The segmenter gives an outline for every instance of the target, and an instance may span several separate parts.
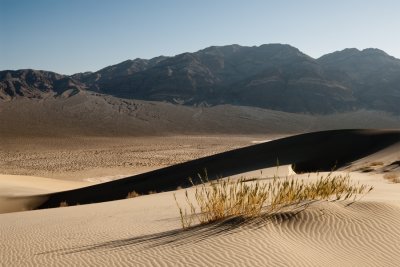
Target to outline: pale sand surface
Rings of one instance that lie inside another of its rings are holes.
[[[63,208],[4,214],[0,215],[0,224],[2,239],[0,246],[0,258],[3,266],[198,266],[390,266],[398,266],[400,243],[400,184],[390,184],[378,174],[352,174],[352,179],[374,186],[375,189],[359,201],[349,206],[342,202],[333,203],[319,202],[292,217],[289,212],[264,221],[235,226],[227,224],[198,228],[186,231],[180,231],[179,214],[172,194],[176,193],[179,201],[183,204],[184,190],[154,194],[125,200]]]
[[[39,195],[48,193],[73,189],[87,186],[94,183],[84,182],[68,181],[38,177],[17,175],[0,175],[0,213],[11,212],[20,210],[29,210],[35,207],[40,203],[43,203],[47,198]]]
[[[393,146],[357,161],[346,169],[350,171],[367,171],[350,173],[352,180],[374,186],[374,190],[350,206],[348,202],[316,202],[307,209],[298,213],[287,212],[276,216],[243,224],[231,223],[204,226],[182,231],[179,214],[173,195],[177,196],[178,202],[184,203],[185,189],[143,196],[136,198],[70,207],[0,214],[0,266],[7,266],[398,266],[400,259],[400,183],[392,183],[383,177],[382,169],[399,160],[398,146]],[[98,159],[94,152],[84,153],[98,148],[101,143],[79,142],[63,147],[64,151],[47,147],[39,142],[30,144],[19,142],[19,152],[6,147],[1,150],[14,160],[3,161],[0,169],[4,174],[0,180],[3,195],[32,195],[78,187],[108,179],[117,179],[122,172],[112,173],[120,167],[107,164],[106,171],[68,167],[59,169],[54,167],[46,169],[47,163],[42,163],[41,159],[51,163],[53,155],[60,155],[57,159],[63,163],[63,156],[72,153],[62,166],[72,166],[82,160],[93,167]],[[193,151],[207,150],[222,151],[272,138],[263,136],[256,138],[238,137],[234,139],[214,137],[200,144],[189,138],[187,142],[176,142]],[[123,141],[114,146],[112,141],[104,146],[108,153],[102,153],[103,164],[120,153],[126,155],[139,155],[140,143]],[[261,181],[267,181],[277,172],[281,177],[292,173],[290,166],[282,166],[278,169],[272,168],[241,174],[249,178],[259,177]],[[36,175],[43,173],[50,177],[55,172],[57,180],[35,177],[9,176],[24,164],[18,162],[17,158],[29,161],[28,167],[19,170],[27,176],[30,167],[39,166],[31,171]],[[164,166],[161,162],[178,151],[172,149],[158,159],[156,151],[151,154],[158,163],[148,167]],[[24,202],[34,206],[44,201],[43,197],[34,197]],[[188,159],[211,152],[210,151],[185,154]],[[315,179],[316,175],[303,174],[298,178]],[[71,158],[80,153],[85,154],[75,163]],[[37,155],[29,157],[37,148],[41,148]],[[390,172],[395,173],[399,171],[397,164]],[[104,156],[115,149],[115,156]],[[164,142],[154,144],[154,150]],[[79,172],[87,175],[76,178]],[[131,168],[133,172],[141,172],[136,168]],[[136,151],[128,153],[129,148]],[[41,158],[41,151],[46,155]],[[190,187],[189,194],[194,191]]]
[[[0,175],[0,196],[24,196],[28,195],[44,193],[60,191],[68,190],[85,186],[92,184],[88,182],[68,181],[58,179],[54,179],[39,177],[30,176],[14,175]]]

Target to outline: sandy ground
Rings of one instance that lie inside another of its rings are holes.
[[[180,136],[158,137],[121,137],[117,138],[103,137],[41,138],[3,138],[0,142],[0,174],[25,175],[78,181],[101,182],[175,164],[181,162],[218,153],[240,147],[251,145],[253,141],[259,141],[276,138],[281,135],[266,135],[262,136]]]
[[[343,202],[329,203],[323,202],[317,203],[296,215],[285,213],[261,222],[254,222],[238,226],[234,224],[211,225],[181,232],[179,214],[172,195],[176,193],[179,201],[183,202],[184,190],[162,193],[123,200],[96,204],[53,209],[4,214],[0,215],[0,225],[2,236],[0,260],[4,266],[168,266],[356,266],[397,266],[400,257],[397,252],[400,248],[400,184],[391,184],[377,174],[352,174],[352,179],[361,181],[366,184],[373,185],[375,189],[358,202],[348,206]]]
[[[47,198],[38,195],[71,189],[113,180],[155,169],[244,146],[251,145],[253,141],[265,140],[265,136],[178,136],[156,137],[80,137],[74,136],[70,138],[45,138],[41,137],[19,138],[2,138],[0,145],[0,213],[31,209],[39,204],[44,202]],[[271,135],[267,138],[277,138]]]
[[[348,202],[316,202],[300,213],[285,212],[272,217],[241,224],[229,222],[193,228],[185,231],[181,229],[179,213],[173,195],[177,196],[178,202],[184,203],[185,189],[142,196],[129,199],[93,204],[51,209],[17,212],[0,214],[0,265],[5,266],[398,266],[400,258],[400,184],[383,177],[388,174],[398,175],[398,165],[391,169],[390,164],[400,159],[398,146],[393,146],[356,161],[347,168],[353,181],[374,186],[374,190],[350,206]],[[18,142],[19,146],[9,142],[1,151],[7,155],[7,162],[3,160],[0,171],[7,174],[0,177],[0,186],[2,194],[24,197],[34,194],[73,188],[101,181],[97,180],[88,181],[92,174],[90,169],[95,168],[98,158],[95,151],[107,150],[100,154],[107,171],[99,178],[112,174],[122,166],[112,165],[112,159],[118,160],[118,154],[131,155],[132,159],[153,162],[150,167],[164,166],[178,161],[246,145],[271,138],[266,135],[258,138],[248,137],[225,138],[217,137],[178,139],[169,136],[167,140],[177,140],[171,147],[181,145],[180,150],[164,149],[161,141],[153,140],[153,147],[147,152],[144,141],[102,142],[103,149],[89,142],[72,142],[67,148],[50,145],[58,141],[38,142],[26,143]],[[276,171],[276,167],[242,174],[249,178],[257,177],[266,182]],[[44,174],[50,178],[53,173],[57,179],[35,177],[9,176],[19,172],[32,175]],[[289,166],[281,166],[278,170],[280,177],[291,173]],[[315,179],[316,173],[310,176],[305,174],[298,176],[305,179]],[[53,167],[59,160],[62,168]],[[165,161],[176,154],[180,154],[172,160]],[[81,153],[79,161],[72,160]],[[9,149],[18,146],[18,152]],[[92,167],[81,169],[87,163]],[[77,180],[77,174],[86,174]],[[159,145],[161,153],[156,152]],[[23,159],[28,163],[17,161]],[[189,194],[194,193],[191,187]]]
[[[68,181],[64,180],[30,176],[14,175],[6,175],[0,174],[0,213],[11,212],[21,210],[30,210],[42,203],[47,199],[47,197],[38,195],[84,187],[94,183],[86,182]]]

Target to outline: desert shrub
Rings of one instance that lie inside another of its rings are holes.
[[[294,206],[308,201],[319,200],[326,200],[330,201],[351,199],[356,200],[357,195],[369,192],[373,188],[365,185],[355,184],[351,183],[349,175],[334,175],[330,172],[328,175],[319,177],[316,181],[308,181],[296,179],[296,177],[287,177],[283,179],[279,179],[275,176],[270,182],[254,181],[249,183],[243,178],[235,180],[229,179],[219,179],[211,182],[206,179],[202,179],[200,184],[195,186],[194,196],[191,197],[186,189],[185,194],[185,200],[187,208],[183,208],[178,202],[175,195],[174,196],[180,215],[182,227],[185,228],[189,227],[196,222],[202,224],[209,223],[236,216],[241,216],[245,218],[253,218],[258,216],[264,212],[271,214],[275,213],[285,206]]]
[[[66,201],[62,201],[61,203],[60,201],[59,207],[68,207],[69,206],[67,202]]]
[[[134,198],[140,196],[140,194],[135,191],[131,191],[133,192],[129,192],[126,198],[129,199],[130,198]]]
[[[400,175],[397,173],[388,173],[383,176],[383,177],[393,183],[400,183]]]
[[[383,166],[384,164],[384,162],[372,162],[368,165],[371,166]]]

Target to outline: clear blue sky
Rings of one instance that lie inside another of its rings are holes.
[[[148,58],[160,55],[170,56],[185,52],[193,52],[211,45],[237,44],[250,46],[268,43],[285,43],[293,45],[312,57],[318,57],[324,54],[349,47],[363,48],[374,47],[379,48],[400,59],[400,1],[396,0],[266,0],[191,0],[141,0],[115,0],[111,1],[95,0],[0,0],[0,70],[27,68],[50,70],[66,74],[87,71],[95,71],[106,66],[137,57]]]

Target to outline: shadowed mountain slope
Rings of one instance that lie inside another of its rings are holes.
[[[0,100],[9,100],[16,97],[29,98],[43,98],[57,96],[68,97],[74,95],[80,90],[85,88],[85,85],[78,81],[68,76],[46,71],[33,70],[27,69],[28,70],[8,71],[0,71]]]
[[[339,80],[346,86],[352,89],[353,94],[358,101],[358,105],[363,108],[384,110],[396,113],[400,113],[400,60],[393,57],[378,49],[367,49],[360,51],[356,49],[345,49],[345,50],[326,55],[317,60],[324,68],[326,72],[332,80]]]
[[[80,90],[89,90],[122,98],[167,102],[189,106],[212,106],[225,104],[256,107],[296,113],[329,114],[337,112],[345,112],[362,109],[381,110],[396,114],[400,114],[400,60],[390,56],[377,49],[366,49],[362,51],[355,49],[347,49],[329,54],[317,59],[313,59],[292,46],[279,44],[269,44],[258,46],[248,47],[236,45],[214,46],[192,53],[185,53],[170,57],[157,57],[149,60],[141,59],[130,60],[93,72],[80,73],[68,76],[43,71],[25,70],[0,72],[0,99],[7,100],[24,97],[37,98],[68,96]]]

